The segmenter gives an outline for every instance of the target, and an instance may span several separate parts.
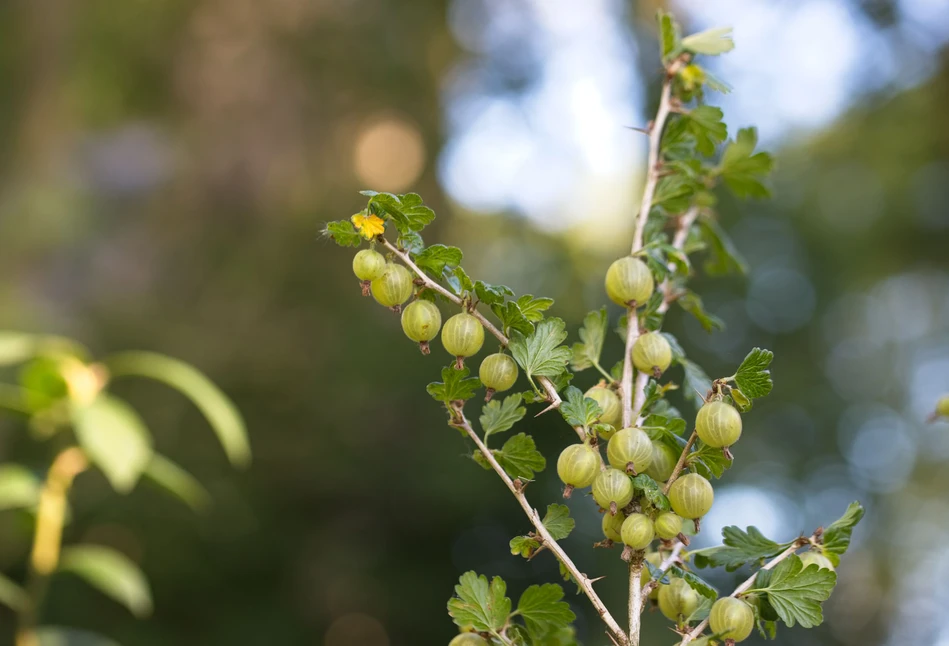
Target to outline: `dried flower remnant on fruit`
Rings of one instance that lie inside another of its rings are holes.
[[[383,220],[374,214],[367,214],[359,213],[352,216],[351,220],[355,228],[363,238],[370,240],[384,233],[385,228],[385,224]]]

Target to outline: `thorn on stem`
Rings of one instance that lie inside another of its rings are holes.
[[[535,418],[540,416],[546,413],[559,407],[560,402],[553,402],[546,408],[535,415]]]

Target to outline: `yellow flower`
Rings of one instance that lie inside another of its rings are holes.
[[[384,221],[380,218],[374,215],[368,215],[360,213],[352,216],[351,220],[357,230],[365,239],[369,240],[383,233],[385,228]]]

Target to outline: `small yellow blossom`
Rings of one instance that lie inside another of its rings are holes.
[[[376,215],[368,215],[359,213],[352,216],[351,220],[357,230],[365,239],[369,240],[384,232],[384,221]]]

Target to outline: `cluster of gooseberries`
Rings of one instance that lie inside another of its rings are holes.
[[[383,255],[372,249],[363,249],[356,254],[353,260],[353,272],[362,283],[364,296],[370,293],[379,304],[401,313],[401,326],[407,337],[418,344],[423,354],[430,354],[429,343],[441,332],[441,342],[446,351],[455,357],[459,370],[463,365],[464,359],[475,355],[481,350],[485,338],[483,325],[479,319],[466,311],[451,316],[443,325],[441,312],[434,302],[420,298],[414,300],[403,309],[403,304],[415,294],[413,274],[401,264],[387,261]],[[512,357],[502,352],[489,355],[481,362],[478,376],[487,389],[486,399],[490,400],[494,393],[508,390],[514,386],[519,373],[517,365]]]

